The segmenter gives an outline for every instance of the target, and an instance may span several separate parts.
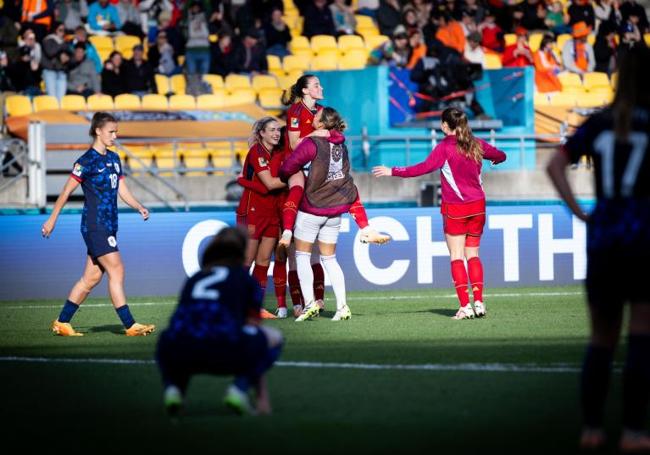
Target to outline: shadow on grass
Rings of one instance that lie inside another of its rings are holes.
[[[124,327],[121,325],[104,325],[100,326],[96,326],[90,327],[84,331],[90,333],[112,333],[118,335],[124,335]]]
[[[447,317],[451,317],[455,315],[457,311],[457,309],[449,309],[436,308],[424,311],[425,312],[426,312]]]

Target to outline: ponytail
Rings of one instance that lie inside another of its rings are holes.
[[[443,111],[441,121],[447,124],[450,129],[455,133],[458,151],[464,156],[477,162],[481,162],[483,155],[483,151],[480,143],[473,135],[471,129],[468,124],[468,120],[466,114],[462,111],[456,108],[448,108]]]
[[[316,77],[311,74],[305,74],[298,78],[295,84],[292,85],[290,89],[284,90],[281,99],[282,104],[286,106],[292,105],[298,100],[304,97],[302,90],[306,88],[311,78]]]

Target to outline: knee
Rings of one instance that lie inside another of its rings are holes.
[[[336,254],[328,255],[322,255],[321,253],[320,259],[323,264],[329,263],[332,262],[336,262]]]
[[[109,277],[109,279],[114,280],[122,280],[124,277],[124,268],[123,264],[120,263],[118,264],[106,269],[106,271]]]
[[[81,277],[80,282],[84,292],[90,293],[95,286],[99,283],[102,277],[102,272],[102,271],[85,274]]]

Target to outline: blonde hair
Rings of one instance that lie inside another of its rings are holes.
[[[322,123],[324,128],[328,130],[336,130],[343,133],[347,127],[347,125],[339,113],[334,109],[330,107],[326,107],[322,109],[320,120]]]
[[[249,147],[252,147],[255,143],[259,143],[262,139],[261,132],[264,131],[268,124],[272,122],[278,120],[274,117],[270,116],[265,116],[254,123],[252,130],[251,135],[248,140]]]
[[[477,162],[481,161],[483,156],[483,152],[481,144],[473,135],[468,123],[467,115],[459,109],[451,107],[444,110],[441,117],[442,122],[447,124],[450,129],[454,132],[456,138],[458,151],[464,156]]]

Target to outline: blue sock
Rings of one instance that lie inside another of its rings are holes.
[[[650,394],[648,387],[650,380],[650,335],[629,335],[626,362],[623,374],[623,423],[625,428],[633,430],[642,430],[645,422]]]
[[[128,329],[135,323],[135,321],[127,304],[115,310],[119,317],[125,328]]]
[[[237,376],[234,381],[234,385],[243,392],[247,393],[250,386],[250,382],[248,377],[242,376]]]
[[[593,428],[600,428],[603,423],[603,419],[604,407],[610,379],[612,365],[613,351],[606,347],[590,345],[587,348],[582,370],[581,383],[581,401],[584,423],[587,426]]]
[[[62,309],[58,318],[58,321],[64,323],[69,323],[72,318],[79,307],[79,305],[74,303],[67,299]]]

